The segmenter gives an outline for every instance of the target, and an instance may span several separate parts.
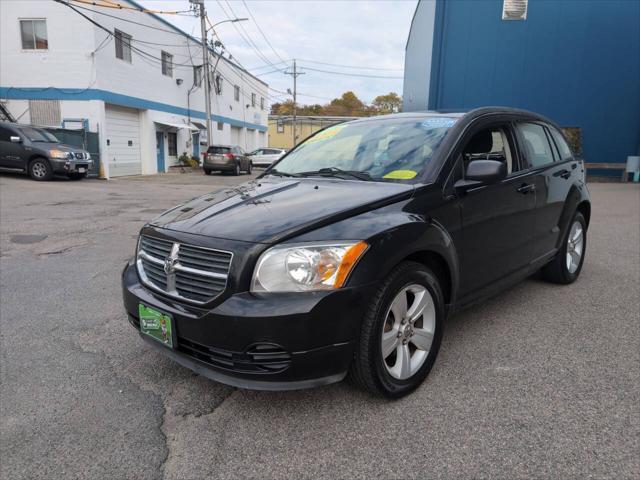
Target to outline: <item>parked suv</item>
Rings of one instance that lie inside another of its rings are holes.
[[[136,254],[123,271],[124,304],[130,321],[144,339],[180,364],[217,381],[245,388],[278,390],[303,388],[339,381],[349,374],[353,381],[377,395],[398,398],[418,387],[435,364],[447,316],[505,289],[537,271],[550,282],[569,284],[578,278],[584,261],[591,207],[582,162],[574,157],[560,129],[550,120],[530,112],[504,108],[481,108],[465,114],[408,113],[368,118],[329,127],[306,139],[256,180],[196,198],[159,216],[141,230]]]
[[[208,149],[203,162],[203,167],[205,174],[210,175],[213,171],[228,172],[239,176],[242,170],[251,175],[252,169],[252,164],[251,160],[243,151],[239,146],[219,145],[211,145]]]
[[[93,163],[89,152],[73,146],[62,144],[54,135],[42,128],[12,123],[0,123],[0,168],[26,172],[35,180],[42,181],[51,179],[55,173],[65,175],[71,179],[78,180],[86,177]]]

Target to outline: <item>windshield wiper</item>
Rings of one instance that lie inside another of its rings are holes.
[[[326,176],[340,178],[349,177],[364,181],[371,181],[373,180],[369,173],[364,171],[350,170],[344,170],[337,167],[326,167],[315,171],[311,171],[296,173],[295,176],[312,176],[316,175],[321,176]]]
[[[272,169],[265,173],[268,175],[272,175],[284,177],[293,177],[298,175],[296,174],[290,174],[292,173],[278,171],[277,169]]]

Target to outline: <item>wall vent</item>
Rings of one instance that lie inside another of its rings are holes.
[[[502,20],[526,20],[527,14],[528,0],[503,0]]]
[[[29,100],[29,107],[31,123],[33,125],[48,126],[59,127],[61,124],[61,119],[60,104],[59,100]]]

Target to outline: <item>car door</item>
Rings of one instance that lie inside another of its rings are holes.
[[[252,153],[251,158],[254,164],[258,164],[264,161],[264,151],[263,149],[259,149],[255,151]]]
[[[583,169],[579,162],[575,159],[562,134],[553,126],[539,122],[517,122],[516,128],[525,159],[532,171],[536,189],[536,225],[534,235],[534,243],[533,260],[543,259],[553,254],[562,234],[561,220],[567,198],[573,185],[582,180],[583,176]]]
[[[523,167],[518,151],[517,140],[510,122],[479,125],[468,134],[459,151],[459,160],[462,164],[461,173],[471,161],[485,159],[499,160],[507,163],[507,177],[498,183],[470,188],[459,194],[462,227],[461,244],[458,249],[461,264],[460,297],[471,296],[486,287],[527,267],[531,259],[535,217],[536,194],[530,171]]]
[[[25,166],[22,158],[25,154],[24,150],[23,137],[18,134],[14,129],[4,126],[0,126],[0,166],[6,168],[25,168]],[[11,137],[17,137],[22,140],[18,143],[11,141]]]

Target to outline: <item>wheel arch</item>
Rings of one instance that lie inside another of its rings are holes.
[[[587,227],[589,226],[591,214],[591,205],[589,201],[587,200],[583,200],[577,205],[576,210],[580,212],[584,216],[586,223]]]
[[[453,283],[453,279],[450,267],[444,257],[439,253],[432,250],[421,250],[410,254],[402,260],[405,261],[411,261],[419,263],[431,269],[435,274],[440,282],[446,306],[447,305],[451,305],[454,288]]]

